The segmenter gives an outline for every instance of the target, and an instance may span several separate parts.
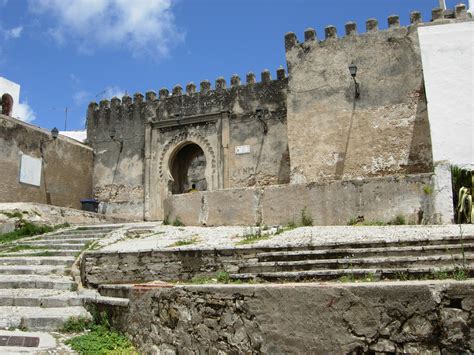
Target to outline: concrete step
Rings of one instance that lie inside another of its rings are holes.
[[[337,280],[343,276],[352,276],[356,278],[363,278],[371,274],[374,280],[387,279],[402,279],[431,277],[436,273],[441,271],[449,273],[455,271],[455,267],[450,266],[444,267],[427,267],[405,268],[359,268],[349,269],[327,270],[294,271],[290,272],[274,272],[230,274],[229,277],[233,280],[261,280],[271,282],[291,282],[314,281],[324,281]],[[470,265],[467,268],[469,277],[474,277],[474,266]]]
[[[82,238],[78,238],[76,239],[40,239],[24,241],[21,241],[21,244],[32,245],[37,245],[46,246],[58,244],[75,244],[84,245],[88,243],[92,243],[93,241],[99,239],[97,238],[92,238],[86,239]]]
[[[457,244],[448,244],[417,246],[408,246],[406,247],[392,246],[372,248],[347,248],[333,249],[311,250],[281,251],[274,251],[262,253],[258,253],[257,257],[259,261],[295,261],[302,260],[331,259],[353,257],[407,256],[412,255],[441,255],[451,253],[457,254],[462,252],[463,249],[465,253],[470,253],[474,252],[474,243],[465,243],[464,246]]]
[[[466,243],[463,247],[459,244],[448,244],[421,246],[410,246],[404,247],[392,246],[372,248],[349,248],[318,250],[279,251],[259,253],[256,255],[258,260],[263,262],[278,261],[292,261],[305,260],[328,259],[344,258],[353,257],[357,258],[368,257],[379,257],[383,256],[387,257],[392,256],[443,255],[451,253],[456,254],[461,253],[463,249],[465,253],[470,253],[474,252],[474,243]]]
[[[462,254],[450,254],[448,255],[420,256],[379,257],[360,258],[326,259],[287,261],[266,262],[246,263],[239,266],[239,273],[283,272],[288,271],[325,270],[337,269],[372,268],[406,268],[432,266],[449,266],[462,264],[463,258]],[[465,262],[470,263],[474,262],[474,254],[469,254],[464,257]]]
[[[36,330],[53,331],[59,328],[71,317],[91,317],[84,307],[74,307],[47,308],[35,307],[0,307],[0,328],[7,328],[12,327],[16,328],[21,327],[30,330]]]
[[[48,275],[52,274],[57,275],[67,275],[69,272],[71,270],[64,265],[8,265],[6,266],[0,266],[0,274],[13,275]]]
[[[37,241],[33,241],[35,242],[29,242],[21,243],[21,245],[37,246],[42,247],[46,247],[50,249],[59,250],[72,250],[79,251],[83,249],[84,245],[80,244],[62,243],[55,243],[51,244],[47,242]]]
[[[117,284],[107,285],[103,284],[105,285],[99,285],[98,290],[99,294],[104,297],[123,298],[129,299],[131,296],[132,291],[134,284]]]
[[[71,250],[37,249],[25,250],[27,251],[18,252],[4,253],[0,254],[0,263],[3,258],[22,257],[43,257],[66,256],[75,257],[81,252],[77,250]]]
[[[32,256],[26,257],[4,257],[0,258],[0,265],[51,265],[55,265],[60,266],[69,267],[73,265],[75,261],[75,257],[65,256],[43,257],[36,257]]]
[[[10,306],[33,307],[38,307],[49,308],[56,307],[83,306],[83,298],[75,292],[59,290],[35,289],[0,289],[0,306]]]
[[[61,290],[73,290],[77,285],[72,281],[70,277],[65,276],[51,275],[47,276],[41,275],[0,275],[0,289],[10,289],[29,288]]]
[[[101,239],[102,235],[94,234],[87,235],[81,234],[58,234],[56,235],[46,235],[39,237],[39,236],[31,238],[26,239],[24,239],[29,241],[40,240],[66,240],[70,241],[77,240],[83,240],[85,241]]]

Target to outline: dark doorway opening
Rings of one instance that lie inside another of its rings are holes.
[[[175,155],[171,163],[171,171],[174,181],[172,184],[171,190],[173,194],[177,194],[184,193],[196,190],[201,191],[207,190],[207,182],[205,177],[206,163],[206,159],[203,151],[197,144],[191,143],[182,147]]]
[[[13,99],[11,95],[7,94],[3,94],[1,98],[1,104],[2,108],[1,110],[2,114],[9,116],[13,115],[12,114],[13,106]]]

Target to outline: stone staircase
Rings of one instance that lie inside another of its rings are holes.
[[[121,225],[100,225],[66,229],[43,235],[22,239],[14,243],[3,245],[0,249],[0,328],[25,328],[29,330],[57,330],[68,318],[80,316],[89,317],[89,313],[83,306],[86,297],[76,292],[77,286],[71,275],[71,268],[75,262],[78,255],[94,241],[103,237],[112,231],[122,227]]]
[[[247,259],[239,263],[237,272],[230,274],[230,279],[243,281],[258,280],[271,282],[314,281],[337,280],[343,278],[350,280],[369,278],[374,280],[395,279],[416,279],[445,277],[447,272],[450,276],[461,268],[467,271],[469,277],[474,277],[474,235],[462,237],[458,236],[447,236],[417,240],[365,242],[355,243],[336,243],[317,246],[294,248],[274,248],[268,251],[257,253],[254,258]]]

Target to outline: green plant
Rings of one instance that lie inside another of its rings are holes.
[[[458,281],[463,281],[467,279],[468,279],[469,275],[467,269],[465,268],[460,267],[456,267],[452,274],[453,278]]]
[[[344,275],[340,277],[339,276],[339,281],[344,283],[349,282],[355,282],[355,278],[354,274],[351,273],[351,274]]]
[[[301,222],[302,226],[312,226],[313,224],[313,219],[309,213],[308,212],[306,207],[304,207],[301,211]]]
[[[224,271],[218,271],[216,274],[217,281],[221,283],[229,283],[230,279],[230,276],[228,272]]]
[[[93,323],[92,319],[80,316],[81,317],[70,317],[63,325],[59,330],[60,332],[67,333],[79,333],[91,328],[93,324]]]
[[[294,220],[291,220],[293,221],[289,221],[286,225],[285,227],[288,231],[289,230],[297,228],[297,226]]]
[[[397,216],[387,224],[392,225],[405,225],[406,223],[405,217],[402,215],[397,215]]]
[[[433,193],[433,189],[431,185],[424,185],[423,188],[423,192],[427,195],[431,195]]]
[[[169,216],[170,215],[166,215],[164,219],[163,220],[162,224],[165,225],[170,225]]]
[[[398,279],[400,281],[405,281],[409,280],[409,274],[407,272],[403,272],[403,271],[401,272],[397,272],[395,275],[397,280]]]
[[[71,346],[71,348],[81,354],[92,354],[96,355],[117,354],[137,354],[136,350],[130,341],[123,335],[116,331],[102,325],[93,325],[88,333],[68,340],[67,339],[66,344]]]
[[[181,221],[179,216],[176,216],[176,217],[173,222],[172,225],[175,226],[179,227],[180,226],[185,226],[183,222]]]
[[[263,236],[261,235],[259,230],[258,229],[256,234],[253,229],[251,227],[249,232],[244,234],[243,237],[244,239],[236,243],[236,245],[239,245],[252,244],[259,241],[269,239],[268,235]]]
[[[18,218],[22,219],[23,217],[23,213],[18,211],[11,212],[5,211],[1,211],[0,213],[5,215],[10,218]]]
[[[451,278],[449,272],[440,270],[440,271],[433,272],[432,275],[433,279],[443,280]]]
[[[192,239],[182,240],[176,241],[176,242],[168,246],[169,247],[176,247],[190,245],[194,244],[198,241],[197,240],[196,238],[190,238]]]

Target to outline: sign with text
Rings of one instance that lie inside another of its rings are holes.
[[[235,149],[235,154],[238,155],[245,154],[249,154],[250,152],[250,145],[244,145],[242,146],[236,146]]]
[[[42,160],[41,158],[36,158],[26,155],[21,155],[20,174],[20,182],[23,183],[36,186],[40,186],[41,182],[41,178]]]

